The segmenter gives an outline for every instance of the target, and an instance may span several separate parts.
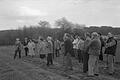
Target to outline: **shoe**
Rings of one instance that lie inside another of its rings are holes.
[[[94,74],[95,76],[99,76],[99,74]]]
[[[83,71],[83,73],[87,73],[87,71]]]
[[[68,69],[71,70],[73,70],[73,68]]]
[[[113,73],[108,73],[109,75],[113,75]]]

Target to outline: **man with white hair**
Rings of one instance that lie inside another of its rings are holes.
[[[21,58],[21,51],[22,45],[19,38],[16,38],[15,46],[15,50],[14,59],[16,58],[17,54],[18,52],[19,54],[19,58]]]
[[[88,53],[89,55],[88,68],[88,76],[98,76],[98,61],[101,47],[101,43],[99,38],[99,34],[97,32],[93,32],[92,35],[92,39],[89,45],[89,49]]]
[[[108,33],[108,39],[105,46],[106,47],[105,54],[107,54],[108,61],[107,64],[108,62],[108,67],[109,73],[111,76],[114,72],[114,63],[113,65],[114,61],[114,57],[116,52],[117,42],[114,38],[112,33]]]

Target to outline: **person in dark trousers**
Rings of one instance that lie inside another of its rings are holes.
[[[24,45],[25,55],[26,57],[28,54],[28,39],[26,37],[23,44]]]
[[[66,33],[64,36],[65,36],[64,44],[65,48],[65,54],[64,55],[66,63],[65,62],[66,67],[65,65],[65,70],[73,70],[72,65],[72,55],[71,57],[72,52],[71,54],[73,46],[71,39],[70,40],[70,35]]]
[[[99,58],[99,60],[103,61],[103,48],[105,45],[105,43],[101,35],[101,33],[99,33],[100,37],[101,44],[101,48]]]
[[[20,38],[17,38],[15,44],[15,49],[14,60],[16,58],[17,54],[18,52],[19,54],[19,58],[21,58],[21,51],[22,45],[19,39]]]
[[[48,50],[47,59],[47,66],[54,64],[53,63],[53,44],[51,40],[52,40],[52,38],[48,36],[47,39],[47,52]]]
[[[91,40],[90,35],[89,33],[85,33],[85,38],[83,51],[83,72],[86,73],[87,73],[88,69],[88,64],[89,56],[88,52],[89,48],[88,50],[88,45],[89,45]]]
[[[109,71],[108,71],[111,76],[114,72],[114,57],[116,52],[117,44],[117,39],[116,41],[113,35],[114,34],[108,33],[108,34],[108,39],[105,46],[106,47],[105,52],[106,55],[107,53],[108,61],[108,66],[107,64],[108,68]]]

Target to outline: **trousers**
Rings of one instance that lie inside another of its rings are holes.
[[[21,58],[21,50],[15,50],[14,59],[16,58],[18,52],[19,55],[19,58]]]
[[[53,64],[53,57],[52,53],[48,53],[47,58],[47,65],[50,66],[48,65]]]
[[[98,56],[90,55],[89,55],[88,68],[88,75],[91,75],[98,74],[98,61],[99,57]]]
[[[88,70],[88,66],[89,54],[87,52],[83,52],[83,72],[85,72],[85,74]]]
[[[114,56],[112,55],[108,55],[108,67],[109,73],[113,73],[114,71]]]

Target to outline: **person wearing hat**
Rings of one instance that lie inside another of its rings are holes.
[[[97,32],[93,32],[92,35],[92,39],[89,45],[89,49],[88,53],[89,55],[88,68],[88,76],[98,76],[98,61],[100,53],[101,47],[101,42],[99,38],[99,34]]]
[[[105,53],[107,56],[107,58],[108,62],[107,60],[108,66],[107,64],[109,72],[109,73],[111,76],[114,72],[114,58],[116,51],[117,46],[117,42],[114,38],[113,34],[109,32],[108,35],[108,39],[105,46],[106,50],[105,48]]]
[[[15,46],[15,50],[14,59],[16,58],[17,54],[18,52],[19,54],[19,58],[21,58],[21,51],[22,45],[19,38],[16,38]]]

